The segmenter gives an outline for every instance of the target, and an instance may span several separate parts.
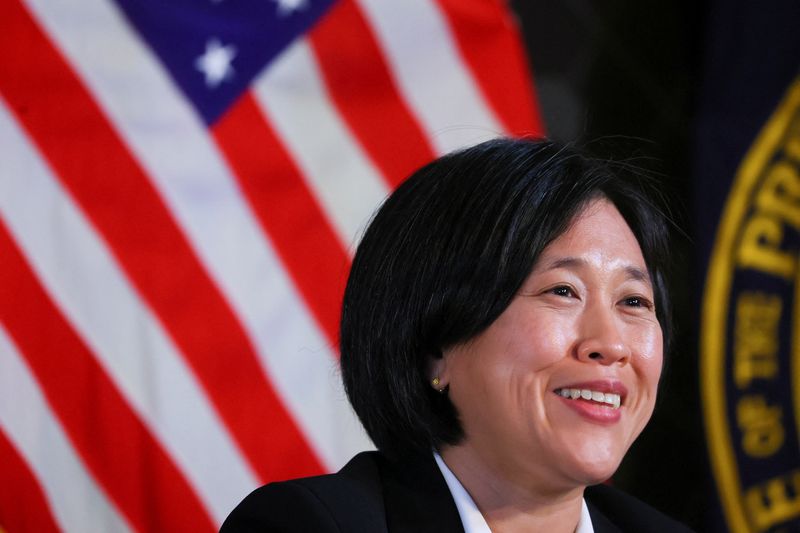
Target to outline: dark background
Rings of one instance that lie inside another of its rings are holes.
[[[672,293],[675,301],[676,341],[667,363],[654,418],[629,453],[612,482],[699,531],[718,529],[711,524],[720,524],[716,508],[715,489],[707,462],[699,397],[698,318],[697,307],[704,274],[697,258],[693,235],[691,159],[692,127],[703,67],[706,4],[702,2],[644,2],[629,0],[566,0],[558,2],[512,0],[527,46],[540,104],[548,135],[559,140],[584,142],[601,155],[630,159],[650,172],[658,174],[671,201],[675,224],[675,268]]]

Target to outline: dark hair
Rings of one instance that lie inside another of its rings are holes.
[[[341,326],[341,360],[344,385],[351,404],[377,448],[391,456],[428,452],[445,444],[457,444],[464,435],[454,407],[446,395],[435,393],[428,380],[429,357],[441,357],[442,350],[475,337],[495,321],[511,302],[544,248],[566,230],[573,219],[590,200],[607,197],[624,217],[639,242],[654,287],[656,311],[663,330],[665,354],[671,338],[670,309],[665,277],[669,234],[665,218],[648,194],[646,184],[623,166],[590,158],[573,148],[549,141],[497,139],[439,158],[411,175],[383,204],[369,226],[357,249],[344,296]]]

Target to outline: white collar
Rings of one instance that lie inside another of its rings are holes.
[[[434,451],[434,457],[455,502],[465,533],[491,533],[489,526],[469,494],[449,468],[438,453]],[[585,499],[582,499],[581,515],[575,533],[594,533],[592,522]]]

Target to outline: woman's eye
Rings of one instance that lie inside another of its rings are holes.
[[[640,307],[648,309],[652,309],[652,303],[645,298],[637,296],[631,296],[633,297],[628,297],[623,300],[624,305],[630,307]]]
[[[551,289],[550,288],[550,292],[558,296],[569,297],[574,296],[574,292],[570,287],[566,286],[559,286]]]

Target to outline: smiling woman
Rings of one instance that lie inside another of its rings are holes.
[[[467,342],[448,348],[431,366],[455,406],[465,435],[459,444],[441,448],[442,458],[477,502],[488,502],[507,492],[494,504],[480,507],[486,522],[507,524],[525,521],[525,515],[507,516],[509,504],[520,509],[533,494],[539,499],[554,493],[575,494],[578,501],[584,487],[609,478],[632,443],[648,421],[653,410],[662,362],[662,332],[655,313],[652,285],[637,240],[616,208],[608,200],[593,200],[576,217],[567,231],[548,245],[511,303],[487,329]],[[577,505],[562,516],[551,512],[547,517],[549,531],[579,518]]]
[[[337,474],[267,485],[248,496],[223,525],[223,531],[548,531],[553,532],[686,531],[685,527],[619,491],[598,484],[610,477],[652,414],[669,332],[669,303],[664,274],[668,249],[666,222],[639,179],[553,142],[499,139],[439,159],[416,172],[394,192],[377,213],[357,250],[344,299],[341,332],[342,372],[348,398],[379,451],[359,454]]]

